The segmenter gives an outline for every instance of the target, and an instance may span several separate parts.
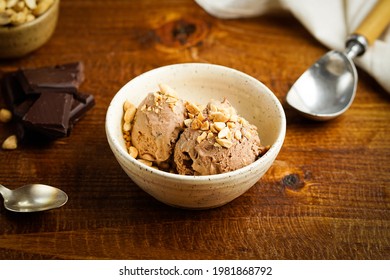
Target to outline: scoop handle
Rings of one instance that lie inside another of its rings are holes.
[[[355,31],[354,33],[365,37],[369,45],[370,45],[379,37],[390,22],[390,0],[379,0],[374,7]]]

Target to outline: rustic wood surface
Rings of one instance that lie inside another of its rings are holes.
[[[0,61],[0,70],[8,71],[23,67],[36,67],[82,60],[85,64],[86,79],[80,90],[95,95],[96,105],[76,126],[71,136],[49,144],[27,143],[12,151],[0,151],[0,182],[12,189],[34,181],[54,185],[66,191],[70,201],[62,208],[37,214],[18,214],[9,212],[0,206],[0,259],[390,259],[390,96],[369,76],[360,69],[356,100],[348,111],[340,118],[324,123],[305,120],[285,104],[284,99],[289,88],[302,72],[328,50],[319,43],[289,14],[268,15],[252,19],[222,20],[211,17],[192,0],[142,1],[87,1],[62,0],[59,22],[55,34],[45,46],[24,58]],[[181,62],[206,62],[224,65],[246,72],[266,84],[283,103],[287,117],[287,132],[284,145],[275,163],[264,177],[245,194],[223,207],[202,211],[191,211],[172,208],[155,200],[135,185],[120,168],[107,144],[104,127],[106,109],[113,96],[126,82],[145,71],[161,66]],[[0,137],[4,139],[8,126],[1,124]]]

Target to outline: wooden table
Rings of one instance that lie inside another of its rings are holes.
[[[61,13],[55,34],[45,46],[24,58],[0,61],[0,70],[8,71],[23,67],[45,66],[81,60],[85,63],[86,80],[81,87],[81,91],[93,93],[97,105],[77,124],[70,137],[61,139],[49,144],[27,143],[12,151],[0,151],[0,182],[12,189],[34,181],[56,186],[68,192],[69,201],[63,208],[37,214],[18,214],[9,212],[0,206],[0,259],[390,259],[390,96],[369,76],[359,69],[359,80],[356,100],[344,115],[332,121],[322,123],[306,120],[284,103],[286,92],[303,71],[328,50],[319,43],[289,14],[264,16],[250,19],[222,20],[211,17],[192,0],[144,1],[85,1],[67,0],[61,2]],[[160,203],[137,187],[120,168],[107,144],[104,127],[106,109],[113,96],[127,81],[148,70],[161,66],[183,62],[203,62],[219,64],[240,70],[260,80],[272,90],[283,104],[287,117],[287,132],[284,145],[275,163],[263,178],[246,193],[229,204],[212,210],[192,211],[173,208]],[[0,128],[2,140],[6,133],[6,126],[2,124]]]

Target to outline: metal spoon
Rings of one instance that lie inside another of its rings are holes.
[[[329,52],[322,57],[315,63],[296,81],[287,94],[286,100],[289,105],[307,117],[311,119],[323,121],[332,119],[344,113],[351,105],[355,97],[358,78],[356,68],[353,62],[354,58],[363,54],[366,50],[369,44],[373,43],[383,31],[390,21],[390,0],[380,0],[366,18],[357,29],[354,34],[349,37],[346,43],[346,50],[343,52],[333,50]]]
[[[0,184],[0,192],[4,199],[4,205],[6,209],[15,212],[34,212],[48,210],[60,207],[64,205],[67,202],[68,198],[67,194],[61,190],[48,185],[38,184],[34,184],[26,185],[15,190],[11,190],[7,188]]]

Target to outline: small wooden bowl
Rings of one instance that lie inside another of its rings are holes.
[[[43,14],[32,21],[18,26],[8,26],[4,27],[0,26],[0,58],[14,58],[23,56],[37,49],[46,43],[50,38],[54,32],[57,23],[59,11],[59,6],[60,0],[55,0],[49,9]]]

